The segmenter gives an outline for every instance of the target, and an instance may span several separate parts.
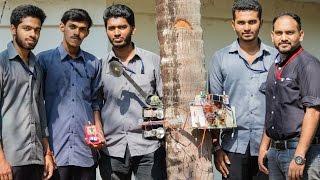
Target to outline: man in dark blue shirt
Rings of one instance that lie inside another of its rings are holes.
[[[101,63],[95,56],[80,49],[80,45],[89,33],[89,29],[92,24],[92,20],[86,11],[82,9],[71,9],[65,12],[61,20],[60,29],[63,34],[63,42],[57,48],[46,51],[39,54],[39,62],[43,69],[45,85],[44,92],[45,101],[50,137],[49,141],[55,156],[58,168],[54,175],[54,179],[64,180],[75,179],[84,180],[95,179],[97,147],[98,148],[105,143],[102,137],[100,144],[96,145],[85,142],[85,134],[84,130],[86,125],[95,124],[100,132],[101,131],[100,110],[100,104],[97,97],[97,94],[101,71]]]
[[[266,93],[266,99],[267,107],[266,111],[265,132],[260,146],[259,155],[259,162],[260,170],[268,174],[271,179],[311,179],[320,179],[320,167],[318,162],[320,162],[320,147],[319,143],[320,133],[318,126],[320,113],[320,83],[319,79],[320,61],[310,54],[301,47],[301,42],[304,36],[304,32],[301,28],[301,21],[298,15],[291,13],[283,13],[273,19],[273,25],[272,38],[275,46],[280,52],[274,64],[270,69],[267,80]],[[268,170],[262,162],[267,156],[269,169]]]

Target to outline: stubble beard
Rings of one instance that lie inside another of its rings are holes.
[[[37,43],[36,41],[34,44],[35,45],[31,45],[29,46],[25,43],[23,41],[18,34],[17,32],[16,34],[15,41],[17,45],[21,48],[28,50],[33,50],[35,47]]]

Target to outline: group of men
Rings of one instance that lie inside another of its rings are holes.
[[[320,179],[320,140],[320,130],[318,126],[320,118],[320,82],[317,78],[320,70],[320,62],[300,46],[304,36],[300,16],[289,12],[282,13],[275,17],[272,23],[273,28],[271,34],[272,41],[276,49],[263,44],[258,36],[262,23],[262,8],[258,1],[252,0],[237,0],[233,5],[232,11],[233,15],[232,26],[237,35],[237,39],[230,45],[216,52],[208,65],[208,82],[209,92],[213,94],[220,94],[224,92],[230,96],[230,105],[236,107],[237,128],[213,132],[213,141],[214,162],[217,169],[222,175],[223,179],[240,180],[268,179],[275,180]]]
[[[62,42],[55,48],[39,53],[36,57],[31,51],[36,45],[40,36],[41,28],[46,16],[41,8],[31,5],[22,5],[13,9],[10,20],[11,24],[12,41],[8,43],[7,49],[0,53],[1,122],[0,127],[0,180],[10,179],[21,180],[29,179],[80,180],[91,180],[96,179],[96,168],[99,163],[102,179],[130,179],[133,172],[137,179],[165,179],[163,163],[164,150],[161,146],[159,140],[143,138],[141,125],[142,119],[142,108],[146,106],[146,102],[125,78],[113,76],[109,68],[110,62],[117,61],[123,64],[127,73],[145,92],[162,96],[162,83],[160,75],[160,57],[155,54],[135,46],[131,39],[135,29],[134,13],[130,8],[124,5],[116,4],[105,9],[103,16],[107,35],[112,46],[112,50],[103,62],[80,48],[84,39],[88,36],[92,21],[88,13],[82,9],[70,9],[63,14],[59,28],[63,36]],[[85,129],[93,125],[96,130],[96,141],[86,141]]]
[[[131,179],[132,172],[137,179],[165,179],[164,151],[159,140],[143,138],[141,126],[142,118],[142,109],[147,103],[125,77],[114,77],[108,64],[114,61],[120,62],[128,74],[145,92],[162,97],[162,84],[160,72],[160,59],[158,55],[135,46],[131,39],[135,31],[134,12],[126,5],[116,4],[105,9],[103,16],[107,35],[113,48],[102,61],[80,48],[83,40],[88,36],[92,21],[88,13],[82,9],[70,9],[63,14],[59,28],[63,35],[62,43],[56,48],[34,55],[31,50],[35,48],[39,38],[42,25],[46,17],[42,9],[32,5],[21,5],[12,10],[10,28],[13,39],[0,55],[0,98],[1,106],[0,129],[0,180],[13,179],[43,179],[66,180],[72,179],[89,180],[96,178],[96,168],[98,163],[102,179]],[[245,180],[258,179],[320,179],[320,146],[318,122],[320,115],[320,83],[317,79],[317,73],[320,68],[320,62],[301,47],[304,34],[299,16],[293,13],[283,13],[274,18],[271,36],[275,49],[262,43],[258,36],[262,23],[262,7],[256,0],[237,0],[233,5],[232,11],[233,15],[232,26],[238,37],[232,44],[216,52],[208,65],[208,81],[209,93],[216,94],[227,93],[230,98],[230,105],[236,107],[237,128],[220,131],[216,130],[213,134],[213,149],[215,166],[225,179],[241,179]],[[98,143],[93,143],[85,140],[84,129],[93,123],[98,133]]]

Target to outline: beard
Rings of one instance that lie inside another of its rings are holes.
[[[16,33],[15,41],[19,47],[20,47],[27,50],[33,50],[35,47],[37,43],[37,40],[33,41],[35,42],[31,44],[27,43],[21,38],[20,37],[18,33]]]
[[[132,35],[131,34],[127,36],[121,44],[116,43],[111,39],[108,37],[110,42],[114,48],[120,49],[128,46],[131,44]]]

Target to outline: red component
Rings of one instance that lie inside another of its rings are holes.
[[[95,125],[86,125],[85,128],[85,140],[87,144],[94,144],[96,145],[100,143],[100,141],[97,130],[96,129]]]

